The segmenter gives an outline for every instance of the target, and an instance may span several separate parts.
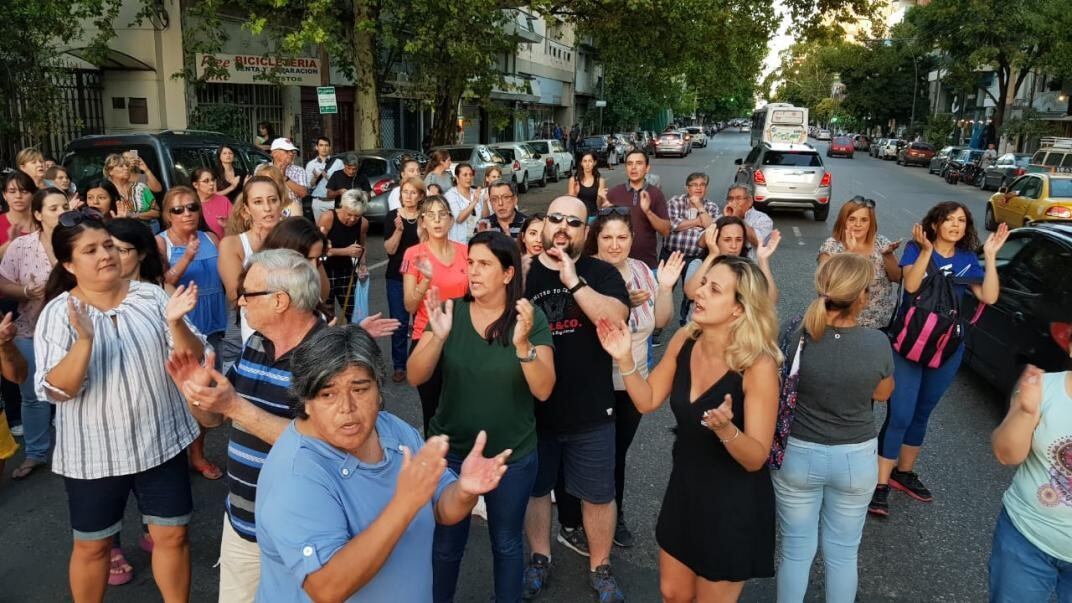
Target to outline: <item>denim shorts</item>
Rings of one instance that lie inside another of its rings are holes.
[[[584,501],[594,504],[605,504],[615,500],[615,423],[608,422],[583,432],[563,434],[538,433],[539,468],[533,490],[533,498],[547,496],[555,486],[560,466],[564,472],[564,479],[567,492]]]
[[[186,451],[182,451],[170,460],[158,466],[136,474],[85,480],[65,477],[64,482],[68,497],[68,504],[74,538],[80,540],[102,540],[120,532],[127,500],[132,491],[135,496],[145,524],[165,526],[184,526],[189,524],[193,507]]]

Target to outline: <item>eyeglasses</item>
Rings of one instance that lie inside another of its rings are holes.
[[[132,253],[136,252],[136,247],[127,247],[123,246],[115,245],[115,247],[121,256],[126,256]]]
[[[251,291],[247,291],[243,286],[238,288],[237,295],[237,299],[258,297],[272,294],[278,292],[273,290]]]
[[[600,217],[604,217],[612,215],[617,215],[627,217],[630,215],[631,211],[630,207],[620,206],[608,207],[600,208],[596,214]]]
[[[88,220],[102,222],[102,214],[98,211],[89,207],[82,207],[77,210],[69,211],[62,213],[59,217],[59,224],[66,228],[71,228],[79,225]]]
[[[438,222],[442,220],[446,220],[451,218],[451,214],[446,211],[437,212],[429,211],[422,214],[425,218],[430,220],[434,222]]]
[[[553,224],[559,224],[565,221],[570,228],[578,228],[584,225],[585,221],[575,216],[562,214],[558,212],[547,214],[547,220]]]
[[[860,204],[873,209],[876,208],[876,201],[870,198],[866,198],[860,195],[856,195],[849,201]]]
[[[199,203],[188,203],[190,204],[181,205],[169,208],[169,212],[174,215],[181,215],[187,212],[192,213],[196,213],[200,212],[201,206]]]
[[[502,203],[506,203],[510,201],[514,198],[512,194],[507,194],[503,195],[491,196],[490,199],[493,203],[499,204]]]

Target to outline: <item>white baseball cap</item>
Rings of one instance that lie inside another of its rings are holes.
[[[289,139],[280,137],[282,138],[276,138],[272,143],[270,148],[272,151],[279,150],[292,151],[296,151],[297,148]]]

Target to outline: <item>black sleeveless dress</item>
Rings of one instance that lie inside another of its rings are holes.
[[[337,300],[342,308],[345,316],[348,320],[352,316],[354,305],[353,287],[356,283],[356,271],[359,258],[352,258],[345,256],[329,256],[324,263],[331,287],[330,301]],[[359,241],[362,228],[365,218],[361,217],[351,226],[346,226],[339,220],[336,210],[331,210],[333,217],[332,226],[326,234],[332,248],[341,248],[348,247]]]
[[[579,187],[578,198],[585,203],[590,218],[595,217],[598,210],[598,192],[599,182],[596,178],[592,186],[585,186],[581,180],[578,180]]]
[[[774,493],[768,466],[755,472],[746,471],[729,453],[713,432],[701,425],[703,412],[721,405],[726,394],[732,395],[733,423],[743,431],[744,399],[742,375],[730,371],[690,404],[689,398],[691,385],[690,360],[695,341],[687,340],[678,354],[676,371],[669,402],[677,423],[671,474],[656,527],[656,538],[659,546],[702,578],[713,581],[737,581],[774,576],[775,521]]]

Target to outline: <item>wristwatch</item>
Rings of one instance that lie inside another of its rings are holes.
[[[579,290],[589,285],[583,277],[578,277],[578,283],[572,287],[568,289],[569,294],[574,294]]]
[[[530,363],[534,361],[537,357],[537,352],[535,346],[530,345],[530,349],[528,354],[523,357],[519,356],[518,359],[521,363]]]

